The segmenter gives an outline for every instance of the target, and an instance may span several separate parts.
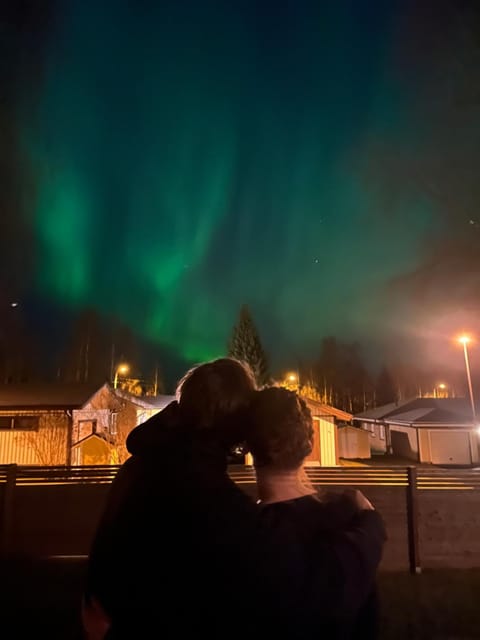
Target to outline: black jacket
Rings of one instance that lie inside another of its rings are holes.
[[[377,634],[377,601],[375,585],[375,576],[385,538],[385,532],[381,518],[376,511],[357,511],[351,499],[333,494],[325,496],[321,501],[317,496],[308,496],[262,506],[263,527],[270,530],[283,539],[282,546],[297,552],[294,557],[290,550],[289,556],[292,562],[291,573],[296,579],[294,607],[296,614],[293,623],[296,638],[310,637],[319,627],[320,619],[322,632],[330,639],[343,638],[374,639]]]
[[[327,535],[317,527],[318,541],[307,545],[285,524],[274,524],[227,475],[225,446],[221,444],[220,434],[209,431],[200,432],[178,422],[178,404],[172,403],[168,408],[131,433],[126,443],[132,457],[124,464],[112,486],[108,502],[91,550],[87,583],[87,597],[95,595],[113,621],[110,638],[187,638],[194,636],[216,638],[257,637],[275,635],[279,638],[300,638],[321,629],[322,612],[330,619],[330,611],[359,611],[370,588],[382,548],[383,525],[376,513],[360,517],[354,526],[338,535]]]
[[[263,574],[262,585],[273,580],[267,572],[271,564],[266,559],[271,549],[261,541],[258,511],[253,501],[234,484],[227,475],[226,450],[217,434],[210,430],[201,433],[179,423],[176,403],[172,403],[168,408],[131,433],[126,444],[132,456],[122,467],[112,486],[107,505],[91,549],[87,582],[87,598],[94,594],[114,622],[111,637],[144,637],[155,636],[150,629],[157,629],[161,638],[183,638],[208,627],[210,638],[234,635],[231,626],[238,627],[239,638],[245,631],[237,616],[244,617],[245,595],[252,591],[253,573]],[[249,606],[253,611],[259,599],[255,597]],[[263,546],[268,551],[265,555],[257,551]]]

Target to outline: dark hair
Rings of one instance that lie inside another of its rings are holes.
[[[256,467],[269,466],[276,469],[286,471],[294,470],[301,466],[305,458],[311,453],[313,445],[313,430],[311,413],[303,400],[294,392],[278,387],[272,387],[257,392],[250,408],[249,415],[249,426],[247,443],[254,458]]]
[[[252,373],[247,365],[231,358],[223,358],[199,365],[189,370],[180,381],[176,391],[179,404],[180,413],[183,419],[196,429],[202,429],[221,426],[228,417],[232,428],[238,429],[238,420],[234,420],[234,415],[245,410],[248,406],[256,389],[255,381]],[[244,438],[239,436],[240,440]]]

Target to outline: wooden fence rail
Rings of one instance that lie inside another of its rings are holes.
[[[309,467],[306,471],[311,484],[326,491],[341,491],[349,487],[361,489],[380,511],[385,519],[389,540],[386,546],[383,563],[385,569],[408,569],[418,573],[422,567],[480,568],[480,470],[401,467]],[[118,471],[118,466],[51,467],[7,465],[0,468],[0,551],[4,554],[24,554],[36,556],[83,555],[87,553],[111,483]],[[230,477],[251,495],[256,496],[255,477],[252,467],[237,466],[229,468]]]

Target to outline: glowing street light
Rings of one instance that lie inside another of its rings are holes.
[[[298,378],[296,374],[292,372],[287,375],[287,380],[293,384],[295,384],[298,382]]]
[[[467,345],[473,340],[467,335],[462,335],[458,337],[458,342],[463,345],[464,356],[465,362],[466,372],[468,384],[473,420],[476,421],[476,412],[473,391],[471,376]]]
[[[119,375],[125,376],[129,371],[129,366],[126,364],[122,364],[118,365],[115,371],[114,381],[113,385],[115,390],[117,388],[118,384],[118,379]]]
[[[443,383],[438,383],[434,388],[434,397],[436,398],[441,397],[445,397],[446,392],[447,388],[447,384]]]

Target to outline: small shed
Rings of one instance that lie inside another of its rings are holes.
[[[337,423],[342,422],[351,421],[353,416],[346,412],[308,398],[304,399],[312,415],[314,432],[314,439],[312,452],[305,462],[305,466],[325,466],[323,467],[337,466],[339,462],[339,449]]]
[[[371,457],[370,437],[368,432],[360,428],[349,425],[340,425],[338,429],[339,455],[341,458],[348,459],[370,459]]]

